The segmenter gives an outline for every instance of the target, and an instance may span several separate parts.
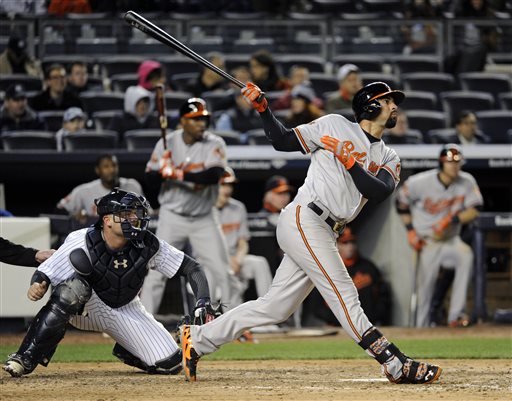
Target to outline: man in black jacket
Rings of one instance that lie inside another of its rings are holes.
[[[41,263],[50,257],[55,251],[54,249],[46,250],[37,250],[33,248],[22,246],[24,245],[15,244],[0,236],[0,262],[16,265],[33,267],[37,267]]]

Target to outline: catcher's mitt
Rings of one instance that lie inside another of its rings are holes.
[[[213,307],[209,298],[202,298],[197,301],[194,311],[193,322],[194,325],[201,325],[209,322],[221,315],[220,309],[221,305],[220,303],[217,307]]]

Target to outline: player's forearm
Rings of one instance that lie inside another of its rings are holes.
[[[465,224],[469,223],[473,221],[479,216],[479,212],[477,208],[473,207],[471,207],[462,211],[457,214],[456,215],[460,223],[461,224]]]
[[[247,240],[243,239],[240,239],[238,242],[237,247],[236,256],[239,261],[242,261],[244,257],[248,254],[249,248],[249,246]]]
[[[393,192],[395,185],[393,178],[387,171],[381,170],[377,176],[378,177],[373,176],[364,170],[359,164],[355,163],[352,168],[348,170],[357,188],[366,199],[373,200],[378,202],[382,201],[386,198]]]
[[[263,127],[267,138],[276,150],[289,152],[296,151],[302,151],[300,144],[293,130],[285,127],[283,125],[272,113],[268,107],[264,112],[259,113],[263,123]]]
[[[208,185],[213,185],[218,183],[224,173],[224,168],[220,167],[214,167],[198,172],[185,172],[183,178],[184,181],[192,182],[197,184]]]

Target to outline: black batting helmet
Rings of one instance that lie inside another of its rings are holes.
[[[201,98],[193,97],[195,98],[189,98],[180,108],[180,118],[183,117],[188,118],[207,117],[209,120],[210,114],[207,109],[206,102]]]
[[[443,162],[450,161],[460,162],[463,161],[463,155],[460,146],[454,143],[450,143],[443,146],[440,152],[439,159],[439,168],[442,170]]]
[[[376,99],[386,96],[391,96],[394,100],[395,104],[398,105],[404,100],[405,95],[402,91],[392,90],[385,82],[374,82],[363,86],[355,95],[352,102],[352,106],[357,122],[364,120],[373,120],[378,116],[381,110],[380,104]]]

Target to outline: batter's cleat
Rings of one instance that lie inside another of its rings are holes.
[[[236,342],[241,343],[257,343],[257,341],[254,336],[250,330],[245,330],[241,335],[236,341]]]
[[[198,362],[200,357],[195,350],[193,346],[192,341],[189,325],[181,325],[180,328],[180,340],[182,348],[182,364],[185,377],[187,381],[196,381],[196,370]]]
[[[31,372],[26,368],[23,363],[21,359],[16,356],[16,354],[11,354],[6,362],[3,366],[2,368],[7,372],[13,377],[20,377]]]
[[[407,358],[402,368],[402,375],[396,379],[384,369],[384,371],[389,381],[396,384],[429,384],[435,382],[440,376],[442,372],[442,368],[438,366],[429,364],[424,362],[417,362],[409,358]]]

